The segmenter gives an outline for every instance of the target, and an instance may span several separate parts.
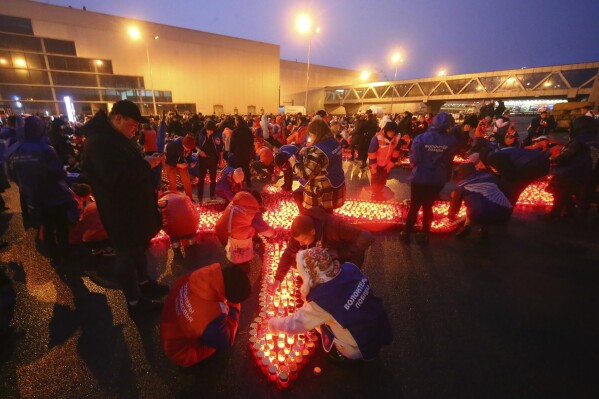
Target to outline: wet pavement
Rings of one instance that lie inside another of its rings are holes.
[[[23,338],[0,340],[0,398],[275,398],[466,398],[599,397],[597,374],[599,325],[597,321],[599,274],[599,230],[595,209],[588,218],[576,218],[547,223],[537,221],[538,209],[518,209],[508,225],[494,228],[488,241],[472,236],[461,242],[451,235],[433,236],[428,247],[400,244],[397,229],[376,233],[376,241],[368,251],[363,270],[371,278],[371,286],[386,305],[395,335],[393,344],[383,349],[378,359],[350,369],[328,363],[319,350],[285,392],[277,389],[255,365],[248,343],[249,324],[257,311],[260,262],[256,257],[251,267],[252,295],[243,305],[239,331],[234,347],[186,370],[175,366],[162,353],[159,342],[159,313],[132,318],[128,313],[122,293],[115,287],[114,258],[94,258],[82,247],[63,265],[54,265],[37,251],[34,229],[23,229],[15,187],[3,194],[11,210],[0,215],[0,226],[10,246],[0,253],[1,264],[13,278],[18,295],[14,324],[27,332]],[[148,253],[151,275],[170,286],[180,275],[224,258],[224,250],[212,235],[206,235],[181,258],[164,243],[153,246]],[[346,162],[349,198],[368,198],[367,179],[354,164]],[[392,173],[387,194],[392,200],[402,200],[408,197],[407,171],[396,168]],[[323,370],[319,376],[312,372],[316,365]]]

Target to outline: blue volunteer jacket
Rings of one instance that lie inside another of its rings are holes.
[[[349,331],[357,343],[363,358],[367,360],[376,357],[382,346],[390,344],[393,339],[393,332],[381,299],[374,295],[370,287],[368,278],[352,263],[347,262],[342,265],[340,274],[330,281],[312,288],[306,299],[314,302],[333,316],[338,323]]]
[[[467,214],[473,223],[491,223],[505,221],[509,220],[513,206],[505,195],[498,187],[498,181],[496,177],[486,172],[476,172],[459,183],[456,188],[461,191],[462,197],[467,209]]]
[[[457,141],[455,137],[446,131],[449,125],[449,116],[444,113],[439,113],[434,119],[428,131],[415,137],[410,150],[410,162],[413,167],[410,182],[423,185],[434,186],[438,187],[443,186],[449,180],[452,166],[453,158],[457,151]]]
[[[332,187],[337,188],[345,183],[345,177],[342,164],[342,148],[334,137],[330,137],[313,145],[322,151],[328,157],[328,164],[326,172],[328,178],[331,183]]]

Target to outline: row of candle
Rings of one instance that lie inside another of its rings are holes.
[[[351,223],[358,224],[369,224],[376,223],[402,226],[409,207],[401,203],[374,201],[366,201],[349,199],[341,208],[334,211],[336,215]],[[300,213],[289,192],[283,192],[279,187],[272,185],[265,185],[263,192],[264,204],[267,210],[264,214],[265,221],[274,229],[278,231],[288,231],[294,218]],[[550,178],[543,178],[529,185],[522,193],[516,205],[534,207],[550,207],[553,203],[553,195],[545,190]],[[213,205],[201,205],[196,207],[201,216],[197,230],[198,234],[213,232],[217,220],[222,214],[223,208],[221,203]],[[434,218],[431,232],[436,233],[447,233],[458,227],[459,222],[448,221],[446,218],[449,202],[437,202],[433,208]],[[152,240],[152,244],[168,240],[168,235],[162,229]],[[465,216],[465,210],[463,206],[458,218]]]
[[[250,325],[249,338],[249,344],[257,364],[270,381],[275,382],[281,388],[287,388],[290,381],[296,378],[298,373],[314,351],[318,340],[317,336],[308,332],[297,334],[273,334],[268,327],[269,320],[274,317],[288,317],[304,304],[299,291],[301,281],[296,271],[292,270],[287,274],[275,292],[269,292],[268,288],[273,282],[278,263],[288,243],[284,240],[275,239],[266,243],[263,259],[262,270],[261,290],[259,294],[259,302],[258,315]]]

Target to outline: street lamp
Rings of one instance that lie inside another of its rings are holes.
[[[365,81],[366,82],[369,78],[371,74],[370,73],[368,70],[363,70],[360,76],[361,80]]]
[[[441,76],[446,76],[447,72],[446,74],[446,70],[443,69],[438,72],[438,76],[443,77]]]
[[[307,65],[306,80],[305,103],[305,107],[304,111],[307,115],[308,111],[308,102],[309,80],[310,63],[311,43],[312,37],[314,33],[319,33],[321,28],[317,27],[314,30],[312,27],[312,20],[310,16],[305,14],[300,14],[296,19],[296,28],[299,33],[308,35],[308,50]]]
[[[141,31],[137,27],[131,26],[133,27],[129,27],[128,32],[129,35],[132,40],[142,40],[146,48],[147,61],[150,77],[150,90],[151,88],[153,107],[154,115],[158,114],[155,96],[154,89],[153,75],[151,65],[149,47],[148,41],[143,39]],[[153,40],[158,40],[159,36],[153,36]]]
[[[403,60],[399,52],[395,52],[392,56],[391,60],[395,67],[394,76],[394,82],[397,80],[397,72],[399,63],[404,61]],[[395,90],[394,83],[391,86],[392,93],[391,102],[391,112],[390,112],[393,118],[393,112],[394,96]]]

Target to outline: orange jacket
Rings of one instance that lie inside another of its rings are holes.
[[[215,331],[224,335],[228,344],[232,345],[238,327],[240,304],[226,303],[223,278],[220,266],[217,262],[199,269],[177,280],[171,289],[163,308],[161,322],[161,344],[165,354],[170,360],[181,366],[187,367],[197,363],[213,354],[217,349],[206,344],[207,341],[213,341],[204,333],[214,335]],[[218,329],[212,329],[208,333],[207,326],[217,324]]]
[[[216,223],[215,228],[215,232],[221,243],[226,244],[229,236],[228,231],[228,223],[231,212],[233,212],[231,219],[231,237],[238,239],[246,239],[254,236],[256,231],[252,224],[254,218],[259,211],[260,206],[252,194],[246,191],[240,191],[234,197],[221,216]]]
[[[169,192],[163,194],[158,201],[158,205],[161,211],[163,228],[169,236],[176,239],[194,234],[197,230],[199,221],[199,214],[189,197],[180,193]]]

